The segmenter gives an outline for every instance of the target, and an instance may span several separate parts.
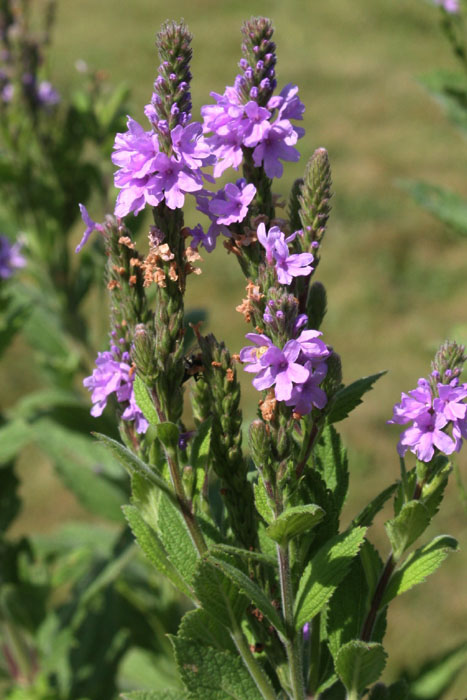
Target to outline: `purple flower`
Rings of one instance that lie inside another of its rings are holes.
[[[420,415],[411,427],[407,428],[402,434],[399,443],[398,450],[400,455],[403,456],[409,448],[421,461],[428,462],[433,458],[435,446],[444,454],[449,455],[456,449],[456,442],[442,430],[446,425],[448,421],[442,414],[431,413],[427,412]]]
[[[280,120],[287,119],[302,120],[305,107],[298,96],[298,86],[295,86],[289,83],[282,90],[279,96],[273,96],[268,103],[268,110],[278,109],[278,119]],[[300,127],[294,126],[294,129],[299,139],[304,135],[304,129]]]
[[[467,383],[459,385],[457,377],[451,380],[449,384],[435,383],[439,374],[433,374],[433,384],[423,378],[419,379],[417,389],[411,391],[407,394],[402,394],[400,403],[395,405],[392,419],[387,422],[393,424],[405,424],[413,421],[413,424],[404,430],[400,437],[397,450],[402,457],[409,448],[421,461],[429,462],[433,457],[436,449],[447,455],[460,450],[462,445],[462,439],[467,437],[467,407],[464,401],[467,396]],[[447,432],[450,428],[452,432],[452,436]]]
[[[243,221],[248,212],[248,206],[253,199],[256,193],[256,187],[252,184],[246,184],[245,179],[239,179],[236,184],[228,183],[211,201],[209,205],[209,209],[211,213],[217,216],[217,223],[225,225]]]
[[[82,219],[86,226],[85,231],[80,242],[77,246],[75,250],[76,253],[79,253],[93,232],[96,231],[103,234],[104,229],[104,225],[94,222],[90,217],[85,206],[80,203],[79,206],[81,214]]]
[[[243,349],[240,353],[240,360],[252,363],[245,367],[245,371],[258,373],[253,382],[253,386],[260,391],[275,385],[275,395],[277,400],[286,401],[291,397],[294,384],[302,384],[309,378],[309,370],[296,362],[301,350],[300,345],[294,340],[289,340],[282,350],[276,347],[265,335],[250,333],[245,336],[256,344],[256,348],[251,346]]]
[[[268,125],[263,134],[263,138],[253,151],[253,160],[256,167],[263,165],[266,175],[270,178],[281,178],[283,171],[283,166],[280,160],[296,162],[300,159],[300,153],[292,146],[296,142],[298,137],[289,120],[283,120]]]
[[[276,263],[276,270],[279,283],[287,285],[291,283],[293,278],[299,276],[306,276],[310,275],[313,269],[311,265],[314,259],[312,253],[301,253],[289,255],[287,243],[283,240],[276,240],[273,253]]]
[[[323,332],[309,329],[301,332],[297,339],[297,341],[305,358],[315,362],[321,362],[330,356],[331,352],[323,341],[319,339]]]
[[[3,235],[0,235],[0,279],[6,279],[12,276],[15,269],[23,268],[26,264],[26,260],[20,253],[21,247],[21,243],[17,242],[12,245],[7,237]]]
[[[108,397],[114,392],[119,402],[128,404],[122,414],[122,419],[135,421],[135,426],[138,433],[144,433],[149,425],[134,400],[133,385],[134,378],[130,373],[131,367],[123,358],[127,359],[127,353],[121,356],[118,348],[113,346],[112,351],[99,352],[96,361],[96,368],[91,375],[83,380],[83,385],[92,393],[91,398],[93,405],[91,409],[91,415],[95,417],[102,415],[107,403]]]
[[[178,125],[172,131],[171,136],[174,152],[180,161],[192,169],[195,170],[205,165],[213,163],[215,159],[212,155],[210,148],[202,135],[202,126],[199,122],[194,122],[185,127]]]
[[[267,233],[266,228],[264,223],[259,223],[257,230],[257,236],[258,240],[265,249],[266,251],[266,260],[269,264],[273,264],[275,245],[278,240],[285,240],[285,235],[278,226],[271,227]]]
[[[327,373],[327,366],[325,362],[321,362],[315,368],[309,360],[304,366],[309,372],[309,377],[304,383],[295,385],[292,391],[291,397],[286,401],[286,405],[293,406],[296,412],[302,415],[305,415],[311,412],[313,406],[319,409],[323,409],[327,402],[327,395],[319,386],[324,379]]]
[[[208,253],[215,249],[217,237],[222,234],[230,237],[230,232],[225,225],[217,223],[217,219],[216,215],[212,214],[210,210],[210,204],[213,193],[203,190],[196,193],[195,196],[197,203],[197,210],[206,215],[210,220],[210,226],[206,234],[200,224],[189,230],[193,237],[189,247],[195,248],[198,245],[202,245]]]
[[[248,122],[245,129],[243,140],[243,144],[248,147],[255,147],[263,138],[263,136],[267,129],[269,124],[268,119],[271,116],[271,112],[267,109],[258,105],[255,101],[249,101],[244,108],[244,112]]]

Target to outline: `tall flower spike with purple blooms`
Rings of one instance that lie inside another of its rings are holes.
[[[189,67],[192,52],[190,46],[191,36],[184,24],[168,23],[162,28],[157,40],[161,61],[151,104],[146,106],[145,113],[151,125],[151,129],[147,131],[137,122],[129,117],[127,133],[117,134],[112,161],[119,169],[115,175],[115,186],[120,189],[115,209],[115,215],[121,218],[132,212],[136,215],[147,205],[156,207],[164,201],[171,210],[183,208],[186,194],[201,191],[203,184],[201,168],[213,163],[213,157],[203,137],[201,124],[191,121],[191,98],[189,90],[191,75]]]
[[[459,375],[465,362],[464,347],[453,343],[445,343],[436,354],[431,379],[419,378],[417,388],[401,396],[401,403],[394,405],[393,418],[387,422],[393,424],[402,424],[413,423],[401,433],[397,451],[402,457],[409,449],[420,461],[427,462],[432,460],[437,451],[449,455],[461,449],[462,441],[467,435],[467,406],[465,402],[467,395],[467,383],[459,384]]]

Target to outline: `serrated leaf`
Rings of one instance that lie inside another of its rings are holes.
[[[233,620],[240,620],[248,604],[248,600],[239,591],[237,586],[217,567],[207,560],[199,560],[194,579],[194,590],[199,600],[203,606],[220,624],[230,628]]]
[[[254,495],[255,505],[258,512],[263,519],[269,524],[273,521],[274,514],[269,503],[269,499],[268,499],[264,484],[260,477],[255,485],[254,483]]]
[[[458,542],[452,537],[444,535],[435,538],[428,544],[418,549],[407,557],[401,566],[393,573],[383,598],[382,605],[386,605],[390,600],[425,580],[428,576],[436,570],[450,553],[458,550]]]
[[[262,700],[262,696],[253,680],[239,656],[210,647],[201,645],[197,642],[179,637],[171,637],[180,674],[184,683],[192,697],[202,700],[224,700],[228,698],[234,700]]]
[[[385,523],[386,532],[391,543],[394,557],[397,561],[411,544],[423,533],[428,526],[430,521],[428,511],[422,502],[413,500],[408,502],[403,505],[398,515]]]
[[[146,386],[142,379],[136,374],[133,384],[134,395],[136,403],[146,419],[150,424],[157,425],[159,421],[157,413]]]
[[[326,425],[316,446],[313,452],[314,465],[319,471],[328,489],[332,492],[336,509],[340,512],[347,493],[349,480],[347,452],[338,433],[332,425]]]
[[[138,474],[160,489],[164,493],[175,503],[178,503],[175,495],[170,486],[146,464],[123,445],[115,440],[100,433],[93,433],[97,440],[106,446],[114,455],[131,476],[134,472]]]
[[[467,200],[455,193],[438,186],[426,182],[403,179],[397,181],[397,184],[409,194],[418,204],[437,218],[463,236],[467,236]]]
[[[31,441],[31,432],[28,424],[21,420],[14,420],[7,423],[0,428],[0,466],[7,465],[9,461],[15,457],[27,443]]]
[[[352,526],[360,526],[369,527],[372,523],[375,516],[381,510],[392,495],[398,486],[398,484],[394,483],[381,492],[365,507],[362,510],[352,521]]]
[[[156,434],[158,438],[166,448],[170,451],[175,451],[178,445],[179,435],[179,428],[173,423],[168,421],[163,423],[159,423],[156,427]]]
[[[375,643],[367,643],[357,640],[346,643],[340,650],[337,656],[335,663],[336,672],[346,688],[351,693],[355,693],[358,697],[369,684],[373,683],[378,680],[386,664],[386,653],[381,644]]]
[[[236,648],[230,636],[226,627],[218,622],[215,618],[202,608],[187,612],[183,617],[178,632],[178,636],[188,639],[196,640],[201,644],[236,653]]]
[[[179,509],[162,493],[159,502],[157,517],[158,523],[158,533],[169,558],[185,580],[191,585],[193,581],[194,574],[198,561],[198,554],[184,519]]]
[[[189,597],[193,597],[193,592],[183,579],[176,568],[169,559],[162,543],[155,531],[147,524],[135,506],[126,505],[121,508],[137,542],[145,555],[158,571],[168,578],[176,588]]]
[[[366,539],[365,539],[359,553],[359,557],[363,568],[370,595],[373,595],[384,566],[382,560],[374,546]]]
[[[329,649],[335,659],[343,644],[358,638],[368,611],[369,588],[361,560],[358,556],[353,561],[347,574],[340,584],[332,597],[327,609],[326,625]]]
[[[312,529],[324,518],[325,514],[324,510],[318,506],[313,504],[291,507],[285,511],[274,521],[266,528],[266,534],[272,539],[284,547],[291,539]]]
[[[244,594],[255,607],[259,609],[281,634],[285,636],[285,626],[283,620],[266,595],[259,586],[240,570],[234,566],[214,557],[210,557],[210,561],[224,573],[238,588],[240,592]]]
[[[299,630],[320,611],[331,597],[349,569],[353,559],[361,547],[365,533],[365,528],[356,528],[333,538],[321,547],[307,566],[301,579],[296,599],[295,612],[295,626]]]
[[[381,377],[386,374],[386,370],[370,376],[364,377],[344,387],[337,392],[333,400],[327,419],[328,425],[342,420],[347,417],[352,410],[362,403],[362,396],[367,392],[372,389],[374,383]]]

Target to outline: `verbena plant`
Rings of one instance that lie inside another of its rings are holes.
[[[110,398],[117,408],[122,443],[99,433],[98,438],[131,474],[131,504],[123,507],[126,519],[149,562],[194,603],[171,638],[181,684],[124,695],[128,698],[294,698],[398,700],[417,696],[402,680],[387,686],[378,682],[387,661],[383,643],[388,605],[397,596],[425,580],[458,545],[452,537],[443,534],[415,548],[440,506],[455,454],[467,436],[467,384],[460,382],[465,349],[454,342],[443,343],[427,376],[395,406],[391,423],[406,425],[399,442],[400,480],[386,487],[342,529],[340,519],[350,480],[346,453],[335,426],[355,408],[382,373],[343,386],[340,358],[319,330],[327,309],[324,284],[315,280],[330,210],[331,174],[326,149],[317,149],[290,193],[285,213],[275,186],[283,171],[283,161],[297,161],[303,105],[293,84],[276,91],[276,56],[270,20],[257,18],[244,23],[240,73],[222,95],[212,93],[215,103],[202,108],[203,124],[192,121],[190,90],[191,35],[183,24],[166,23],[157,39],[161,62],[151,101],[145,109],[148,128],[129,118],[127,131],[116,135],[113,157],[118,195],[114,216],[96,224],[82,206],[86,229],[80,249],[95,229],[104,237],[108,258],[107,275],[111,312],[110,346],[98,355],[96,369],[83,383],[92,392],[93,416],[100,416]],[[199,272],[200,249],[211,252],[220,238],[246,277],[246,296],[237,307],[248,325],[247,343],[237,355],[185,315],[184,299],[190,274]],[[258,415],[248,429],[248,449],[244,449],[238,370],[243,365],[258,392]],[[385,524],[391,552],[384,563],[367,534],[375,516],[392,497],[395,514]],[[123,218],[150,209],[149,252],[141,254]],[[182,208],[190,195],[208,224],[186,225]],[[210,185],[229,167],[243,170],[243,177],[215,191]],[[447,683],[445,679],[429,697],[441,697]],[[191,407],[184,401],[187,386]]]

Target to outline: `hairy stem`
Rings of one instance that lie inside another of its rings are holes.
[[[282,609],[284,618],[287,636],[285,640],[285,644],[290,670],[290,678],[293,695],[293,700],[305,700],[305,691],[303,675],[303,665],[301,639],[298,639],[294,626],[294,616],[293,612],[294,604],[288,546],[283,546],[277,545],[282,605]]]
[[[276,695],[265,672],[253,655],[243,634],[240,627],[235,623],[231,633],[233,640],[240,655],[264,700],[277,700]]]

